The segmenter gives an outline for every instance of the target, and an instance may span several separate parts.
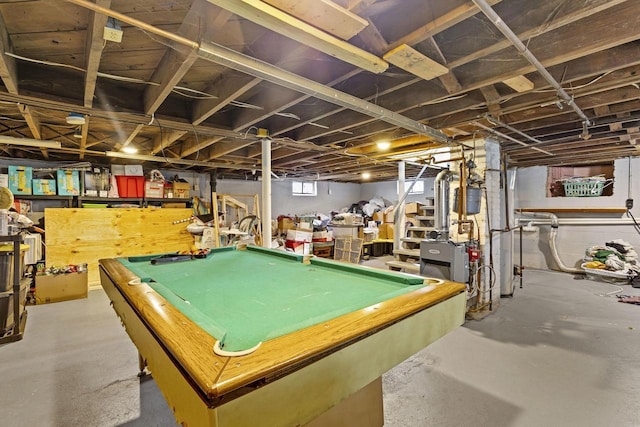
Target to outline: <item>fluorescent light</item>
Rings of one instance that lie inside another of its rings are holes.
[[[58,141],[49,141],[39,140],[27,138],[17,138],[6,136],[0,135],[0,143],[3,144],[14,145],[27,146],[41,148],[60,148],[62,144]]]
[[[122,147],[122,152],[129,154],[134,154],[138,152],[138,149],[134,147],[128,146],[123,148]]]

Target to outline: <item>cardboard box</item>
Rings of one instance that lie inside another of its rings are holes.
[[[77,170],[66,170],[58,169],[57,172],[57,181],[58,195],[75,196],[80,195],[80,187],[79,174]]]
[[[420,212],[420,208],[423,204],[416,202],[410,202],[412,203],[407,203],[405,206],[405,214],[417,214]]]
[[[56,186],[56,180],[50,179],[32,179],[33,195],[57,195]]]
[[[394,223],[394,211],[392,210],[390,210],[384,214],[384,223]]]
[[[295,224],[293,219],[284,217],[278,219],[278,230],[280,234],[286,233],[287,230],[295,228]]]
[[[285,240],[285,247],[291,250],[297,254],[309,255],[312,247],[310,242],[302,242],[289,240]]]
[[[36,276],[36,290],[35,294],[36,300],[36,304],[43,304],[83,298],[87,298],[88,290],[88,273],[86,271],[79,273],[74,273],[55,275],[50,275]]]
[[[164,182],[152,181],[145,181],[144,196],[146,198],[164,198]]]
[[[313,242],[324,242],[332,240],[332,232],[331,232],[325,230],[318,232],[313,232],[312,234],[312,238]]]
[[[32,168],[24,166],[8,166],[9,184],[9,188],[11,192],[15,195],[28,195],[32,194]]]
[[[378,237],[380,239],[393,239],[394,237],[394,224],[389,223],[385,223],[378,226],[379,230]]]
[[[173,181],[171,189],[172,187],[173,198],[189,198],[190,196],[190,184],[187,182],[174,182]]]
[[[294,229],[288,229],[287,232],[287,236],[286,240],[298,242],[312,242],[313,237],[313,233],[310,231]]]
[[[384,221],[384,213],[381,211],[376,211],[378,212],[374,212],[373,217],[372,217],[374,221],[381,223],[385,222]]]

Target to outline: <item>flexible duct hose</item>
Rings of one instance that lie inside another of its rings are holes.
[[[551,229],[549,243],[552,255],[558,267],[561,271],[576,274],[585,274],[585,271],[581,269],[572,268],[565,265],[560,258],[556,245],[556,241],[558,226],[558,219],[556,215],[552,213],[542,212],[520,212],[519,215],[527,217],[549,219],[551,222]]]

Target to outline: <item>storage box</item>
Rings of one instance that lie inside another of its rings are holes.
[[[190,196],[190,184],[187,182],[173,182],[172,185],[173,198],[189,198]]]
[[[33,195],[57,195],[56,186],[56,180],[50,179],[33,179],[32,181]]]
[[[124,198],[140,198],[144,197],[144,192],[145,180],[144,176],[133,176],[124,175],[120,176],[116,176],[119,197]]]
[[[298,254],[309,255],[312,250],[312,244],[309,242],[302,242],[289,240],[285,240],[285,247],[292,250],[293,252]]]
[[[302,230],[294,229],[288,229],[287,232],[287,236],[286,240],[294,241],[299,242],[312,242],[313,234],[311,231]]]
[[[143,168],[142,165],[125,165],[124,168],[124,175],[129,176],[144,176]]]
[[[278,232],[282,234],[286,232],[287,230],[295,228],[295,224],[293,219],[285,217],[283,217],[278,219]]]
[[[55,275],[50,275],[36,276],[36,289],[35,294],[36,300],[36,304],[43,304],[63,301],[83,298],[87,298],[88,290],[88,273],[85,271],[80,273],[74,273]]]
[[[9,184],[9,188],[11,192],[15,195],[28,195],[32,194],[32,168],[24,166],[8,166]]]
[[[394,210],[390,210],[384,214],[384,223],[394,223]]]
[[[154,181],[145,181],[144,198],[164,198],[164,182]]]
[[[412,203],[407,203],[405,206],[405,214],[418,214],[422,205],[421,203],[415,202],[410,202]]]
[[[318,232],[313,232],[312,237],[313,242],[322,242],[331,241],[333,233],[325,230]]]
[[[84,195],[94,197],[98,196],[102,197],[106,197],[109,189],[109,169],[95,167],[90,171],[84,171]]]
[[[58,169],[57,172],[57,181],[58,195],[75,196],[79,195],[80,189],[79,174],[77,170],[66,170]]]
[[[14,325],[14,295],[12,291],[7,292],[0,292],[0,334],[11,329]],[[20,285],[19,308],[20,315],[23,313],[26,300],[26,295],[28,287],[26,283]]]
[[[374,212],[373,217],[372,217],[374,221],[381,223],[384,222],[384,213],[381,211],[376,211],[378,212]]]

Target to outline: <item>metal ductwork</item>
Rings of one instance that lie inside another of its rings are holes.
[[[443,240],[449,240],[450,206],[450,182],[459,177],[456,173],[449,170],[443,170],[437,174],[434,184],[435,194],[435,229],[430,236],[432,239]]]

